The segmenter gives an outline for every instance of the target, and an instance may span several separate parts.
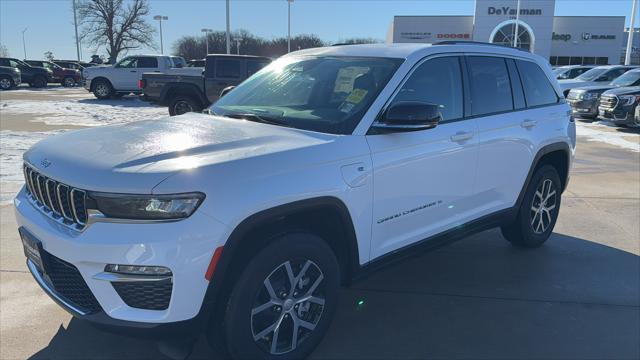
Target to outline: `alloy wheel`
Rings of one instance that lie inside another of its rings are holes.
[[[320,268],[311,260],[304,260],[300,261],[287,261],[275,268],[265,279],[261,288],[256,295],[251,313],[251,328],[254,341],[265,351],[273,355],[279,355],[293,351],[313,332],[321,318],[323,312],[325,301],[323,293],[323,283],[324,275]]]
[[[110,91],[109,87],[105,84],[104,83],[100,83],[96,85],[95,91],[97,95],[101,97],[105,97],[109,95]]]
[[[65,78],[64,81],[64,86],[67,87],[71,87],[75,85],[75,82],[73,78]]]
[[[0,79],[0,88],[7,90],[11,88],[11,84],[12,85],[10,80],[5,78],[1,78],[3,79]]]
[[[557,193],[551,179],[544,179],[538,187],[533,198],[531,208],[531,226],[535,234],[542,234],[548,229],[552,222],[553,216],[552,212],[555,211],[557,203]]]

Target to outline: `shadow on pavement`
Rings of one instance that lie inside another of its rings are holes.
[[[94,99],[81,99],[77,100],[78,103],[83,104],[92,105],[111,106],[115,106],[127,108],[130,107],[134,108],[145,107],[155,107],[157,106],[144,101],[137,95],[127,95],[120,98],[117,98],[101,100],[96,98]]]
[[[573,237],[556,234],[541,248],[524,250],[511,247],[495,229],[469,237],[436,251],[421,254],[381,270],[342,291],[338,311],[327,335],[311,358],[353,358],[370,359],[455,357],[482,358],[639,358],[640,351],[640,258],[633,254]],[[104,333],[81,321],[73,319],[66,329],[60,328],[47,347],[34,355],[33,359],[56,358],[100,359],[162,359],[153,342]],[[200,338],[190,359],[217,358]]]

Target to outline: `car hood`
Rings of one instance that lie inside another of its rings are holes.
[[[613,85],[592,85],[590,86],[585,86],[574,89],[584,92],[599,93],[601,93],[609,89],[615,88],[615,86]]]
[[[615,88],[608,90],[605,92],[606,94],[617,95],[635,95],[640,94],[640,86],[636,86],[632,87],[621,87]]]
[[[583,81],[572,79],[566,79],[564,80],[559,80],[558,82],[562,90],[570,89],[575,88],[593,85],[596,83],[588,81]]]
[[[234,119],[192,113],[174,117],[169,117],[158,120],[142,121],[122,125],[106,126],[69,132],[56,136],[52,136],[38,143],[25,153],[24,160],[49,177],[70,185],[89,190],[130,193],[150,193],[154,186],[170,176],[182,171],[247,158],[330,142],[339,136],[312,132]]]

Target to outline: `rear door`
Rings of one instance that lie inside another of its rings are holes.
[[[478,164],[479,168],[476,192],[481,206],[478,210],[478,217],[514,206],[538,149],[546,141],[558,130],[562,123],[562,116],[566,114],[566,109],[560,105],[560,99],[542,69],[534,61],[506,58],[471,56],[468,59],[472,90],[472,102],[477,105],[481,102],[492,103],[492,98],[500,99],[502,112],[497,108],[490,113],[491,109],[482,110],[487,114],[478,114],[479,159]],[[485,73],[491,74],[492,82],[489,78]],[[496,87],[502,90],[494,92]]]
[[[218,99],[221,91],[226,87],[239,84],[243,80],[246,69],[245,68],[244,60],[240,58],[227,57],[221,56],[207,61],[205,76],[205,86],[207,98],[212,102]]]
[[[366,135],[371,150],[374,173],[373,217],[371,259],[416,242],[465,222],[474,206],[469,201],[473,196],[477,159],[477,141],[475,120],[465,118],[465,99],[463,62],[460,56],[450,55],[428,59],[417,66],[390,101],[387,107],[396,102],[415,101],[437,104],[441,109],[443,120],[437,127],[428,130]]]
[[[138,90],[138,82],[142,77],[143,73],[148,72],[159,72],[159,59],[156,57],[144,56],[140,56],[137,61],[136,68],[136,76],[128,78],[127,85],[127,89],[134,90]]]

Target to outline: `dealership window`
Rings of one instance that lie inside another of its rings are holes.
[[[551,56],[549,61],[551,65],[557,65],[558,57],[556,56]]]
[[[595,57],[584,57],[583,60],[582,64],[585,65],[593,65],[597,62],[595,62]]]
[[[607,65],[608,63],[608,57],[597,57],[596,62],[596,64],[601,65]]]
[[[507,46],[513,46],[514,38],[515,36],[517,43],[517,47],[529,51],[532,49],[532,36],[526,26],[521,21],[517,29],[517,35],[516,32],[516,25],[513,21],[502,26],[496,30],[491,38],[490,42]]]
[[[582,57],[571,57],[570,60],[570,65],[581,65],[582,63]]]
[[[563,56],[559,56],[557,59],[557,65],[560,66],[569,65],[570,59],[570,57]]]

